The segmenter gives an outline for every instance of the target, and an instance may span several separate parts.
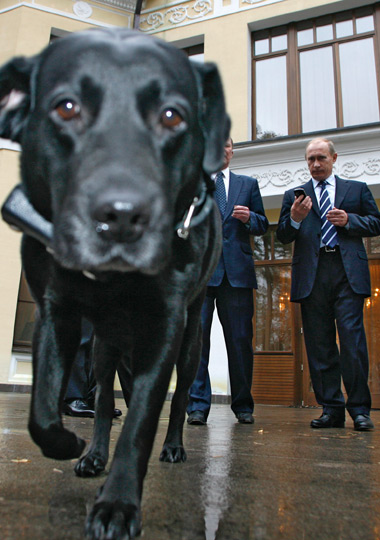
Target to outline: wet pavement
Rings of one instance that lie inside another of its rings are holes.
[[[350,418],[345,429],[312,430],[309,426],[311,420],[320,415],[320,410],[257,405],[254,426],[237,424],[228,405],[212,405],[208,426],[185,426],[185,444],[188,456],[187,463],[173,465],[159,462],[158,458],[168,425],[169,403],[165,403],[144,487],[143,504],[143,540],[270,540],[275,539],[298,540],[380,540],[380,411],[371,412],[376,429],[369,433],[354,432]],[[26,428],[30,395],[0,392],[0,539],[5,540],[82,540],[86,511],[90,508],[97,490],[104,481],[104,475],[94,479],[77,478],[73,471],[74,462],[62,462],[44,458],[29,436]],[[65,417],[65,424],[88,441],[91,436],[93,420]],[[112,428],[111,455],[123,421],[116,419]],[[124,401],[117,399],[116,406],[126,412]]]

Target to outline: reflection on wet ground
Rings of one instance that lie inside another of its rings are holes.
[[[169,465],[158,461],[168,422],[169,403],[165,403],[144,487],[143,506],[143,540],[371,540],[380,539],[380,410],[371,413],[377,429],[371,433],[354,432],[351,420],[347,420],[345,429],[310,430],[310,420],[320,415],[319,410],[256,405],[254,426],[237,424],[228,405],[213,405],[207,426],[185,426],[185,444],[189,458],[185,464]],[[0,536],[2,540],[82,540],[85,514],[104,478],[86,479],[77,478],[73,472],[74,462],[60,462],[44,458],[29,436],[26,428],[30,395],[0,393]],[[93,419],[64,418],[65,423],[88,441],[91,436]],[[111,436],[112,452],[123,422],[115,419]],[[115,404],[126,413],[122,399]]]

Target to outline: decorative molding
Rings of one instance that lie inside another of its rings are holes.
[[[76,1],[73,6],[73,13],[79,17],[82,18],[90,18],[93,12],[92,8],[87,2],[83,1]]]
[[[258,180],[261,191],[271,186],[276,188],[292,186],[306,183],[310,178],[310,174],[306,166],[293,171],[288,168],[284,169],[270,169],[262,173],[253,171],[250,175]],[[353,160],[343,162],[334,167],[334,173],[344,179],[364,181],[368,184],[368,177],[377,176],[380,178],[380,158],[367,158],[362,155],[362,159],[358,156],[355,161]]]
[[[189,21],[199,19],[203,17],[212,11],[212,7],[211,0],[198,0],[188,5],[180,5],[172,7],[162,12],[160,10],[141,17],[140,22],[139,29],[144,32],[154,31],[165,24],[165,22],[174,25],[180,24],[189,19]]]
[[[185,0],[177,0],[161,6],[143,10],[139,28],[141,31],[152,33],[171,29],[176,26],[188,25],[203,20],[207,20],[229,15],[235,13],[262,7],[272,4],[283,2],[286,0],[232,0],[228,3],[224,4],[223,0],[198,0],[192,3]]]
[[[250,175],[258,180],[261,191],[262,190],[269,186],[272,186],[277,188],[282,187],[286,187],[292,184],[296,183],[301,184],[305,183],[309,180],[310,176],[307,168],[303,168],[293,172],[289,169],[277,170],[270,170],[263,173],[254,173]]]
[[[344,178],[351,179],[357,179],[366,177],[371,176],[380,176],[380,158],[370,158],[366,160],[361,162],[350,160],[352,161],[347,161],[339,167],[340,173],[337,173]]]

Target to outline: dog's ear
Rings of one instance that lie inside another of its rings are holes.
[[[20,142],[23,127],[29,111],[30,105],[30,87],[31,75],[36,62],[36,57],[29,58],[23,57],[15,57],[0,68],[0,137],[11,140],[16,142]]]
[[[224,146],[229,136],[230,128],[230,119],[226,112],[223,89],[221,79],[216,65],[212,63],[191,62],[192,67],[196,77],[198,85],[200,98],[200,121],[205,140],[205,151],[203,163],[203,168],[208,175],[216,172],[222,168],[224,155]]]

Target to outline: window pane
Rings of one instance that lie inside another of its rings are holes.
[[[275,236],[274,243],[274,257],[276,260],[283,259],[291,259],[292,257],[293,243],[285,244],[283,244],[276,239],[276,237]]]
[[[378,235],[377,237],[369,238],[367,240],[369,243],[369,252],[372,254],[376,254],[380,253],[380,238]]]
[[[273,37],[272,38],[272,52],[280,51],[282,50],[286,50],[287,48],[287,35],[285,34],[286,35],[281,35]]]
[[[253,256],[254,260],[260,261],[265,260],[271,260],[271,245],[273,233],[270,227],[265,235],[258,237],[250,237],[252,238],[251,242],[253,250]]]
[[[371,38],[342,44],[339,46],[342,90],[343,118],[343,122],[345,126],[369,123],[379,121],[378,91],[377,87],[373,40],[374,39]]]
[[[346,20],[348,21],[344,21],[338,22],[336,24],[336,32],[337,38],[340,38],[348,36],[353,35],[353,21],[351,20]]]
[[[358,34],[367,32],[375,30],[374,29],[374,24],[373,17],[372,15],[370,16],[362,17],[356,19],[356,30]]]
[[[327,24],[329,25],[320,26],[316,28],[317,43],[318,42],[326,41],[334,39],[333,38],[333,28],[332,24]]]
[[[289,266],[262,266],[256,268],[256,272],[258,283],[258,289],[256,293],[256,298],[255,311],[256,309],[255,348],[256,351],[291,351],[292,347],[291,338],[291,313],[289,295],[290,297],[290,288],[291,270]]]
[[[281,135],[287,135],[288,131],[287,98],[286,59],[284,55],[279,57],[263,60],[256,62],[256,108],[257,138],[270,138]]]
[[[311,27],[310,29],[302,30],[297,32],[297,40],[298,46],[302,46],[312,44],[314,41],[313,30]]]
[[[326,47],[300,53],[301,102],[302,122],[302,126],[303,132],[323,130],[337,127],[336,122],[336,112],[332,47]]]
[[[262,39],[264,40],[259,40],[255,42],[255,55],[258,55],[265,54],[269,53],[269,39]]]

